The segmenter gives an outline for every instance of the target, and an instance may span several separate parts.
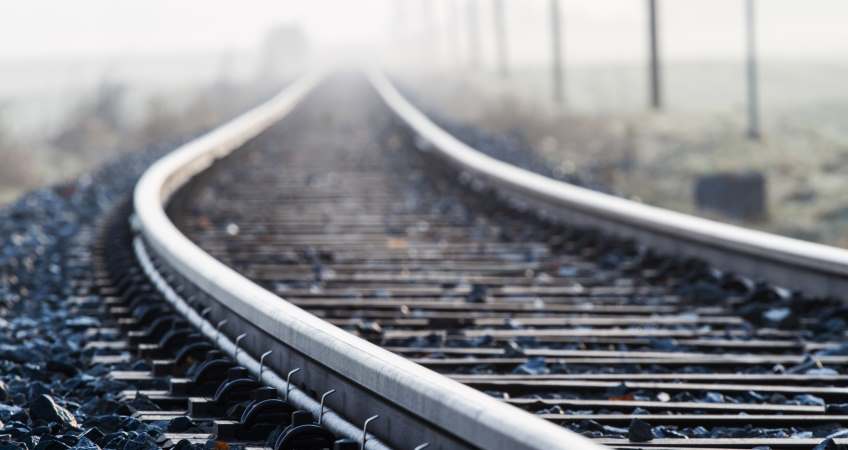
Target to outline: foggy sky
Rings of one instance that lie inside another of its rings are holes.
[[[233,50],[254,48],[264,32],[276,22],[299,22],[315,42],[331,45],[374,44],[382,47],[397,40],[396,22],[401,18],[406,39],[431,40],[444,51],[464,47],[467,36],[451,28],[451,2],[459,3],[464,14],[467,0],[246,0],[240,2],[209,0],[76,0],[72,2],[49,0],[28,0],[24,2],[5,2],[0,8],[0,60],[27,58],[57,58],[119,54]],[[765,57],[792,59],[807,58],[848,61],[848,0],[758,0],[760,49]],[[622,61],[639,60],[645,55],[644,0],[562,0],[567,59],[571,62]],[[661,0],[662,51],[670,59],[737,59],[743,54],[743,0]],[[510,58],[517,63],[543,61],[547,55],[547,0],[506,0]],[[480,26],[487,60],[493,58],[491,0],[478,0]],[[428,16],[437,24],[434,32],[427,32]],[[399,17],[398,2],[404,3]]]

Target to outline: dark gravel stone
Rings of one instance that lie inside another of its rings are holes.
[[[135,398],[127,405],[137,410],[153,411],[161,409],[157,404],[153,402],[146,396],[142,394],[137,394]],[[128,415],[133,413],[126,414],[119,411],[121,414]]]
[[[29,410],[29,414],[33,421],[55,422],[69,428],[78,428],[79,426],[75,417],[65,408],[57,404],[51,396],[43,394],[37,397],[30,405]]]
[[[136,371],[143,371],[152,370],[152,368],[150,364],[143,360],[139,360],[134,363],[130,366],[130,369]]]
[[[36,446],[34,450],[69,450],[70,446],[56,438],[48,436],[44,436],[39,442]]]
[[[0,404],[0,420],[5,421],[14,420],[18,420],[20,415],[22,411],[22,408],[12,405]]]
[[[755,402],[766,402],[767,398],[761,394],[755,391],[747,391],[747,392],[743,394],[743,398],[746,398]]]
[[[834,432],[827,436],[828,438],[835,439],[839,438],[840,439],[848,438],[848,429],[841,429],[839,430]]]
[[[550,373],[550,369],[546,365],[544,358],[538,357],[532,357],[534,358],[529,358],[527,362],[517,367],[512,372],[518,374],[533,375],[537,375],[546,374]]]
[[[829,438],[824,440],[815,446],[812,450],[838,450],[838,447],[836,443],[833,438]]]
[[[100,394],[107,394],[111,393],[114,394],[120,392],[128,387],[126,383],[115,380],[105,379],[98,379],[93,385],[94,392]]]
[[[129,437],[128,433],[124,431],[120,431],[108,434],[102,438],[101,443],[102,448],[116,449],[122,449],[127,441]]]
[[[826,413],[835,415],[840,414],[845,415],[843,414],[848,414],[848,403],[844,403],[840,404],[828,404],[826,407]]]
[[[56,360],[51,360],[47,362],[45,368],[49,371],[55,373],[60,373],[68,377],[72,377],[80,371],[76,367],[71,364]]]
[[[137,419],[133,417],[122,417],[120,424],[120,429],[132,431],[137,431],[142,432],[147,431],[148,428],[146,424]]]
[[[725,400],[725,396],[718,392],[707,392],[704,397],[703,401],[707,403],[723,403]]]
[[[0,442],[0,450],[26,450],[28,446],[24,443],[15,441],[7,441],[5,442]]]
[[[630,442],[646,442],[652,440],[654,436],[653,435],[652,427],[648,422],[634,417],[629,424],[627,437]]]
[[[655,437],[660,438],[668,438],[685,439],[689,437],[687,435],[676,430],[675,427],[665,426],[658,426],[654,427],[652,431]]]
[[[39,396],[44,395],[52,396],[53,394],[52,390],[42,382],[37,381],[30,384],[29,388],[27,392],[27,397],[31,402],[36,400]]]
[[[821,398],[813,395],[807,394],[797,395],[792,399],[796,401],[801,405],[814,406],[825,406],[825,401]]]
[[[618,437],[623,437],[628,435],[628,429],[606,425],[603,426],[603,430],[606,435],[612,435]]]
[[[705,427],[701,426],[697,426],[697,427],[692,428],[691,433],[692,437],[699,438],[705,438],[710,437],[710,433],[709,432]]]
[[[780,404],[785,404],[787,401],[787,399],[783,394],[779,393],[773,393],[769,398],[769,403]]]
[[[560,266],[557,272],[560,277],[576,277],[579,273],[579,268],[572,266]]]
[[[525,356],[524,350],[518,342],[514,340],[509,340],[503,343],[504,355],[505,357],[512,358],[522,357]]]
[[[763,321],[765,325],[781,329],[792,328],[798,325],[798,318],[789,307],[777,307],[775,308],[770,308],[765,310],[762,314]]]
[[[27,352],[27,349],[11,346],[3,343],[0,347],[0,359],[14,362],[20,364],[26,363],[37,358],[33,358],[34,355]]]
[[[630,389],[622,382],[614,387],[606,390],[605,396],[609,398],[613,398],[620,397],[624,396],[630,393]]]
[[[85,438],[99,445],[99,444],[105,436],[105,435],[101,430],[96,427],[92,427],[87,430],[82,434],[81,433],[81,438]]]
[[[151,436],[145,433],[137,433],[131,432],[128,439],[122,448],[122,450],[158,450],[158,445],[153,440]]]
[[[80,296],[68,282],[91,271],[89,250],[98,234],[94,228],[103,216],[128,197],[139,174],[157,157],[175,147],[173,142],[163,142],[160,147],[129,154],[93,173],[55,187],[49,187],[26,194],[17,201],[0,209],[0,274],[0,343],[0,428],[0,450],[64,450],[69,448],[122,450],[130,437],[144,447],[155,448],[149,442],[148,427],[138,420],[114,415],[119,410],[131,411],[131,405],[115,400],[117,393],[131,386],[106,378],[111,370],[131,370],[130,364],[103,365],[91,366],[90,359],[97,351],[85,348],[88,341],[116,339],[106,334],[89,335],[85,330],[101,325],[99,317],[80,314],[78,308],[66,300]],[[93,292],[87,300],[95,303],[103,299]],[[133,429],[140,432],[133,435],[126,434]]]
[[[486,285],[480,284],[473,284],[471,289],[467,297],[468,301],[474,303],[481,303],[485,302],[488,294],[488,289]]]
[[[843,431],[843,429],[839,423],[833,422],[814,426],[809,429],[812,434],[810,437],[824,438],[833,437],[832,435],[837,434]]]
[[[121,424],[126,417],[114,414],[108,415],[94,416],[86,419],[83,425],[86,427],[96,427],[107,434],[116,432],[121,428]]]
[[[848,324],[844,319],[836,317],[826,320],[821,326],[822,331],[832,333],[838,333],[848,328]]]
[[[98,397],[93,397],[80,406],[79,412],[88,416],[95,416],[111,414],[115,413],[120,404],[114,400],[106,399]]]
[[[699,303],[716,302],[724,300],[727,296],[724,290],[719,286],[713,283],[709,283],[704,281],[700,281],[695,283],[684,285],[680,290],[680,294],[690,298],[694,301]]]
[[[85,437],[81,437],[78,441],[71,449],[78,450],[100,450],[100,447],[95,443],[89,439]]]
[[[786,307],[781,307],[779,308],[770,308],[763,312],[763,318],[772,323],[778,324],[785,320],[790,316],[792,312],[790,308]]]
[[[172,450],[198,450],[204,446],[192,444],[189,440],[183,439],[176,443]]]
[[[184,416],[179,416],[181,417],[176,417],[170,420],[167,427],[167,431],[172,432],[184,432],[190,429],[195,426],[194,422],[188,417]]]
[[[680,349],[678,345],[676,340],[668,338],[651,338],[650,341],[650,346],[655,349],[659,350],[668,351],[676,351]]]

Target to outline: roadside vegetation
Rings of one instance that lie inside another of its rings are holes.
[[[3,116],[0,114],[0,204],[9,202],[25,191],[44,185],[53,184],[73,177],[122,154],[165,143],[178,143],[222,122],[255,103],[272,90],[271,85],[238,85],[225,81],[218,81],[196,89],[182,101],[174,102],[165,92],[152,94],[144,101],[142,110],[136,118],[127,113],[124,103],[131,91],[119,82],[105,81],[79,101],[55,132],[26,140],[16,139],[3,129]]]
[[[578,174],[581,179],[622,196],[650,204],[761,229],[802,239],[848,247],[848,197],[844,196],[848,163],[848,124],[838,120],[848,116],[848,105],[835,102],[779,113],[770,111],[765,137],[760,142],[746,139],[743,110],[714,111],[680,110],[658,113],[628,109],[621,111],[589,111],[566,108],[559,109],[486,80],[470,79],[438,80],[405,76],[406,81],[423,108],[458,123],[480,127],[489,132],[503,134],[522,141],[541,156],[554,170],[567,175]],[[765,177],[767,186],[766,215],[758,221],[742,221],[698,208],[695,201],[695,184],[699,178],[718,173],[758,173]]]

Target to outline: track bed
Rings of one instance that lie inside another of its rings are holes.
[[[181,230],[210,254],[294,304],[346,330],[460,382],[610,446],[624,448],[811,448],[828,437],[848,440],[848,348],[845,337],[846,307],[840,301],[808,298],[712,268],[700,262],[664,255],[592,230],[547,222],[530,212],[514,209],[452,170],[414,139],[362,79],[336,77],[324,83],[294,113],[203,174],[180,192],[168,211]]]

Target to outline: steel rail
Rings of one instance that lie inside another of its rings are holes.
[[[369,70],[369,79],[384,101],[394,112],[440,155],[459,169],[484,182],[506,198],[532,208],[541,214],[571,223],[599,228],[614,235],[636,239],[643,244],[675,254],[701,258],[725,270],[729,269],[753,278],[766,280],[778,286],[801,290],[807,294],[840,297],[848,290],[848,251],[834,247],[808,242],[667,210],[558,181],[492,158],[464,143],[441,128],[408,101],[379,69],[375,67]]]
[[[237,344],[227,337],[219,335],[217,328],[189,305],[165,279],[157,269],[147,250],[143,239],[137,236],[133,242],[133,249],[145,274],[177,312],[182,315],[218,347],[232,358],[238,364],[247,369],[261,382],[276,389],[280,393],[286,397],[288,402],[297,408],[310,412],[315,417],[321,417],[323,426],[335,434],[349,438],[360,438],[360,429],[333,411],[326,408],[318,401],[283,378],[270,370],[265,369],[262,361],[257,360],[244,351],[240,352]],[[390,450],[390,448],[380,445],[377,440],[370,440],[370,448],[376,447],[382,450]]]
[[[134,247],[140,259],[149,259],[148,252],[180,277],[213,299],[220,313],[238,317],[222,330],[229,338],[247,332],[241,351],[253,355],[244,361],[254,369],[256,356],[273,346],[284,348],[267,359],[265,367],[281,374],[292,368],[291,360],[318,362],[312,365],[326,367],[332,374],[320,378],[346,381],[401,409],[415,419],[456,438],[466,448],[482,448],[496,450],[546,449],[597,450],[601,447],[585,438],[434,372],[335,327],[259,286],[207,254],[180,232],[166,215],[165,208],[174,193],[221,158],[236,150],[289,113],[321,80],[321,74],[311,74],[299,80],[268,102],[163,157],[147,170],[135,188],[133,201],[135,212],[134,226],[141,239]],[[408,444],[403,418],[388,416],[381,418],[368,428],[388,445]],[[344,417],[362,420],[369,415],[361,415],[369,406],[359,395],[333,395],[328,401],[329,408]],[[443,440],[427,448],[461,448]],[[375,438],[367,442],[366,449],[384,448]],[[208,332],[209,323],[200,323],[197,314],[188,316]],[[234,322],[251,329],[233,329]],[[310,389],[340,387],[312,385]],[[297,355],[287,357],[286,349]]]

